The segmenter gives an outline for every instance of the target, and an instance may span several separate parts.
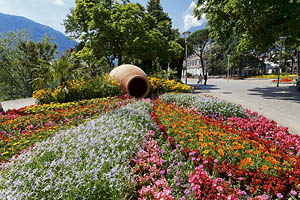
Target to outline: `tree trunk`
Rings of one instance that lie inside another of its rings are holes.
[[[122,65],[122,55],[121,51],[119,52],[118,53],[118,66]]]
[[[298,53],[297,59],[298,67],[298,74],[296,75],[300,76],[300,51],[296,52]]]
[[[239,71],[239,76],[241,77],[242,76],[243,64],[243,60],[241,58],[240,62]]]

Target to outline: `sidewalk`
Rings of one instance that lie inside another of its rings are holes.
[[[4,110],[5,111],[13,109],[18,109],[23,107],[32,105],[36,104],[36,103],[35,99],[31,98],[22,98],[24,99],[19,99],[7,101],[1,102],[1,104]]]

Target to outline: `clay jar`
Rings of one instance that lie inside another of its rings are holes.
[[[120,83],[120,87],[123,92],[132,96],[145,98],[149,93],[150,89],[148,78],[145,72],[137,66],[128,64],[124,64],[115,68],[110,72],[109,76],[114,79]]]

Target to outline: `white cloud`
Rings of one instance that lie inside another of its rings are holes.
[[[204,23],[207,22],[207,21],[204,15],[201,18],[201,20],[199,20],[195,17],[193,15],[193,11],[196,6],[196,4],[193,0],[192,3],[191,3],[186,11],[186,12],[183,18],[184,18],[184,30],[186,31],[190,29],[192,27],[196,26],[200,26]]]
[[[55,4],[60,6],[64,6],[65,4],[64,5],[64,0],[55,0],[54,3]]]

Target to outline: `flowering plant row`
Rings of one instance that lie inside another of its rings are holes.
[[[187,93],[191,92],[191,86],[186,85],[179,82],[177,82],[174,80],[169,80],[152,77],[149,78],[150,88],[150,92],[152,97],[156,97],[164,93],[171,92]]]
[[[0,175],[0,195],[2,200],[11,199],[127,199],[131,189],[129,183],[132,178],[132,175],[129,161],[132,156],[136,154],[144,137],[154,124],[150,117],[151,104],[141,101],[139,101],[103,115],[95,119],[87,122],[75,128],[65,131],[61,131],[47,140],[37,144],[32,148],[18,157],[14,157],[9,163],[2,164]]]
[[[186,152],[194,152],[199,153],[195,162],[196,165],[203,165],[210,175],[230,181],[234,188],[238,186],[246,192],[249,197],[265,193],[273,197],[280,195],[289,196],[291,191],[300,192],[299,185],[300,167],[299,156],[292,155],[284,151],[280,151],[281,147],[274,142],[256,136],[250,132],[241,132],[237,130],[232,126],[220,121],[198,115],[194,110],[190,110],[157,100],[154,106],[152,116],[171,139],[170,142],[176,144],[180,144]]]
[[[80,124],[86,119],[97,116],[101,113],[106,112],[136,100],[125,97],[125,99],[117,98],[112,98],[96,99],[64,104],[51,104],[39,105],[21,109],[2,118],[0,125],[0,163],[8,159],[38,142],[44,140],[49,136],[56,132],[56,129],[69,127]]]
[[[99,98],[111,96],[120,96],[122,93],[120,89],[119,84],[114,80],[109,80],[107,74],[103,77],[99,77],[91,79],[87,81],[81,80],[70,80],[65,82],[64,85],[58,87],[54,89],[48,89],[46,88],[34,91],[33,96],[40,104],[55,102],[59,102],[59,103],[76,101],[86,99]]]
[[[175,103],[178,105],[187,107],[194,108],[195,111],[200,112],[204,114],[216,117],[229,117],[233,116],[246,118],[247,114],[246,109],[243,108],[239,105],[238,105],[221,100],[217,98],[205,95],[182,94],[177,94],[167,93],[168,94],[161,95],[160,98],[162,100],[171,103]]]
[[[171,200],[175,199],[171,195],[171,190],[164,176],[164,171],[162,170],[162,166],[165,161],[161,158],[160,153],[161,151],[159,146],[156,141],[152,137],[154,136],[155,132],[152,130],[148,132],[148,133],[143,142],[141,146],[142,148],[138,153],[135,159],[132,159],[131,161],[133,168],[133,172],[134,176],[132,182],[134,186],[134,191],[138,191],[138,194],[133,194],[133,198],[142,200],[151,199],[160,199]]]

